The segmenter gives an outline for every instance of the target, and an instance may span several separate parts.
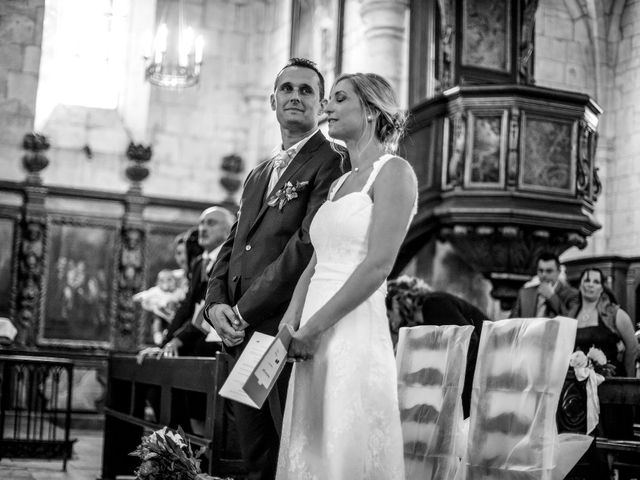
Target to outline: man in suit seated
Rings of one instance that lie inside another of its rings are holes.
[[[510,318],[520,318],[543,317],[552,318],[562,313],[566,307],[578,301],[578,291],[559,279],[560,273],[560,262],[558,256],[550,252],[544,252],[538,257],[537,266],[537,272],[538,282],[532,281],[533,285],[525,286],[519,290],[516,302],[510,314]]]
[[[221,351],[221,342],[212,340],[196,325],[192,323],[197,309],[202,307],[208,283],[209,276],[212,270],[223,242],[229,234],[235,218],[228,210],[222,207],[214,206],[204,210],[200,216],[197,229],[198,235],[198,243],[204,251],[191,263],[189,289],[184,300],[180,304],[168,329],[167,336],[162,348],[152,347],[144,350],[138,354],[138,358],[141,363],[145,357],[150,356],[154,358],[184,356],[199,356],[214,357],[217,351]],[[189,423],[193,432],[200,435],[204,430],[204,414],[206,410],[205,399],[203,395],[193,393],[177,400],[187,402],[182,408],[189,419]],[[152,405],[156,399],[150,399]],[[186,426],[186,418],[182,420]]]
[[[408,327],[420,325],[434,325],[439,326],[450,325],[465,326],[469,325],[474,327],[468,350],[464,385],[461,398],[465,418],[469,416],[471,392],[480,336],[483,322],[487,319],[487,315],[470,303],[459,297],[443,291],[433,291],[427,283],[419,279],[406,276],[402,276],[388,282],[388,292],[386,300],[392,338],[395,345],[399,328],[404,326]]]

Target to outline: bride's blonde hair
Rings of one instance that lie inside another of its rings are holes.
[[[373,73],[355,73],[351,74],[342,74],[335,80],[334,85],[343,80],[349,80],[352,84],[357,95],[365,111],[367,116],[377,114],[374,134],[377,140],[381,142],[388,153],[396,153],[399,141],[405,132],[406,114],[399,107],[395,93],[388,81],[381,76]],[[366,118],[362,121],[367,122]]]

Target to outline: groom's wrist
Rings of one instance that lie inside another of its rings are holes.
[[[244,319],[239,310],[237,304],[233,306],[232,309],[234,313],[240,320],[244,322]]]

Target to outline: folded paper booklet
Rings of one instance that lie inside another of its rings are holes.
[[[292,330],[288,327],[282,329],[275,337],[255,331],[218,393],[223,397],[234,400],[255,408],[261,408],[285,365],[287,357],[287,351],[292,338]]]

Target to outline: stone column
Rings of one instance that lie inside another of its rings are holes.
[[[263,151],[262,144],[265,137],[265,119],[264,115],[265,109],[265,105],[268,105],[268,90],[260,89],[250,88],[245,97],[248,108],[248,126],[247,137],[248,141],[246,147],[243,151],[247,169],[250,170],[258,164],[268,152]],[[279,138],[278,134],[275,138]]]
[[[365,32],[369,62],[375,72],[385,77],[399,94],[404,70],[404,42],[406,34],[405,29],[405,17],[409,4],[408,0],[363,0],[360,12],[365,28]]]

